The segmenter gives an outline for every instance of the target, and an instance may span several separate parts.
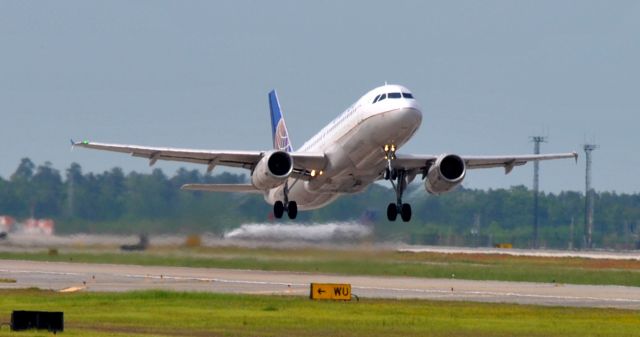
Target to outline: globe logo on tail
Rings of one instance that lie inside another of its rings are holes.
[[[292,149],[289,140],[287,129],[285,124],[284,119],[280,119],[276,127],[276,131],[274,137],[275,137],[274,142],[274,146],[277,150],[291,152]]]

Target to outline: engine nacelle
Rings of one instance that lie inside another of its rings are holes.
[[[449,191],[461,183],[466,175],[466,167],[463,159],[457,155],[450,154],[448,155],[442,155],[438,157],[433,165],[429,168],[425,182],[425,187],[428,192],[432,194],[441,194]]]
[[[252,183],[257,189],[266,190],[279,186],[283,184],[293,171],[293,160],[289,153],[282,151],[273,151],[266,154],[257,164],[254,169],[251,177]]]

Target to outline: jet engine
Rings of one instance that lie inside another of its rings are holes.
[[[443,154],[437,158],[434,164],[428,170],[425,182],[425,187],[428,192],[432,194],[441,194],[449,191],[461,183],[465,177],[466,171],[465,162],[460,156],[451,154]]]
[[[289,154],[289,153],[282,151],[272,151],[265,154],[255,167],[252,173],[251,179],[254,186],[259,189],[264,190],[270,189],[282,185],[293,171],[293,160]]]

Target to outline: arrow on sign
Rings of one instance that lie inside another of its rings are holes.
[[[318,300],[351,300],[351,284],[319,283],[310,283],[310,291],[309,295],[311,299]]]

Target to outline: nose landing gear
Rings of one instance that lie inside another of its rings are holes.
[[[393,145],[385,145],[383,149],[387,162],[387,166],[383,174],[384,179],[390,181],[396,194],[396,203],[390,203],[387,208],[387,217],[389,221],[395,221],[399,213],[401,218],[405,223],[411,220],[412,213],[411,206],[407,203],[402,203],[402,197],[407,185],[407,171],[403,169],[393,168],[393,162],[396,158],[395,151],[397,146]]]

